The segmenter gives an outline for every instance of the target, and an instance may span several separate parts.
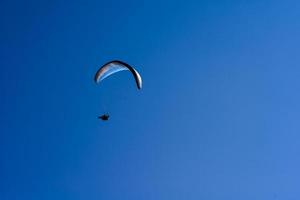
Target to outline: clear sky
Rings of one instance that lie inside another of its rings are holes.
[[[158,0],[144,1],[11,1],[5,0],[0,2],[0,115],[0,200],[7,200],[154,200],[229,200],[267,200],[271,199],[296,200],[300,199],[300,93],[300,4],[299,0],[203,1],[162,1]],[[102,64],[112,59],[119,59],[127,62],[136,68],[143,77],[143,89],[139,92],[129,72],[121,72],[105,80],[102,85],[96,85],[93,81],[94,74]],[[112,117],[108,122],[101,122],[96,117],[104,112],[103,104]]]

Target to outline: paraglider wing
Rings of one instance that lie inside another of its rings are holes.
[[[135,79],[138,89],[141,89],[142,87],[142,80],[140,74],[132,67],[128,64],[124,62],[116,60],[112,61],[111,61],[103,65],[97,72],[94,78],[94,79],[96,83],[100,83],[103,80],[109,76],[113,74],[121,71],[128,70],[131,72]]]

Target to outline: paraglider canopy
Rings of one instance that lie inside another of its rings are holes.
[[[96,73],[94,79],[94,81],[98,84],[103,80],[109,76],[120,71],[129,70],[132,74],[136,82],[137,88],[140,89],[142,88],[142,80],[140,75],[133,67],[126,63],[122,61],[116,60],[114,60],[107,63],[100,67],[100,68]]]

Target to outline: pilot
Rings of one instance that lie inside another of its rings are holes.
[[[109,115],[108,114],[104,114],[98,117],[98,118],[104,121],[107,121],[109,119]]]

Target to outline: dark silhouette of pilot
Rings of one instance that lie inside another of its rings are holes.
[[[104,114],[98,117],[98,118],[104,121],[107,121],[109,119],[109,115],[108,114]]]

